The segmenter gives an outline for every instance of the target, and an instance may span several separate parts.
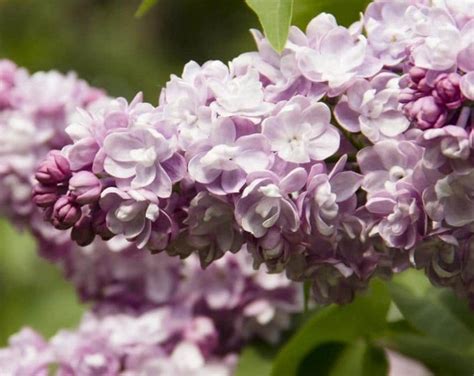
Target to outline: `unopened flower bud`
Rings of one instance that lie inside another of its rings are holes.
[[[69,187],[71,194],[75,199],[75,203],[76,202],[81,205],[84,205],[96,202],[99,198],[102,190],[102,184],[100,180],[92,173],[88,171],[81,171],[74,174],[69,182]]]
[[[71,239],[76,242],[80,246],[86,246],[92,243],[95,237],[95,234],[92,225],[92,219],[90,215],[84,215],[77,221],[73,227],[71,234]]]
[[[427,71],[424,69],[417,67],[412,67],[409,71],[410,82],[409,87],[414,90],[421,92],[429,93],[430,92],[432,88],[431,87],[427,82],[426,75]]]
[[[442,104],[451,110],[459,108],[461,106],[464,99],[460,87],[460,83],[461,77],[456,73],[444,74],[439,75],[435,83],[435,88],[432,93],[433,96],[438,103]]]
[[[52,216],[52,224],[57,228],[62,230],[70,228],[80,219],[82,214],[80,206],[69,196],[61,196],[57,201],[54,206]]]
[[[66,182],[71,176],[71,172],[69,162],[59,151],[53,150],[47,155],[46,159],[42,162],[37,171],[35,175],[36,179],[40,182],[44,184],[56,184]]]
[[[35,205],[44,208],[54,205],[59,198],[60,195],[56,186],[52,185],[45,185],[40,183],[35,185],[33,189],[33,197],[32,199]]]
[[[427,96],[407,104],[404,108],[405,113],[410,120],[416,123],[417,127],[421,129],[439,128],[445,125],[447,117],[447,109],[442,105],[438,104],[432,96]]]
[[[116,235],[112,233],[107,226],[106,221],[106,212],[105,212],[99,207],[98,207],[93,210],[91,215],[92,217],[92,226],[97,235],[101,237],[105,241],[109,240],[115,236]]]

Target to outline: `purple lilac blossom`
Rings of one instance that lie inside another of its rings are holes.
[[[274,116],[267,117],[262,125],[262,134],[268,138],[271,144],[272,151],[275,151],[280,158],[288,162],[297,163],[306,163],[312,160],[323,160],[335,154],[339,148],[339,143],[340,137],[338,132],[335,127],[330,124],[331,114],[329,109],[324,103],[318,103],[312,104],[307,98],[295,96]]]
[[[434,236],[471,232],[473,204],[471,188],[474,162],[473,84],[474,18],[467,1],[374,0],[361,19],[345,29],[330,14],[317,14],[304,31],[291,26],[288,40],[281,54],[275,51],[261,32],[253,31],[258,51],[243,53],[227,64],[217,61],[186,64],[181,77],[173,76],[162,92],[157,107],[142,102],[140,94],[133,100],[102,98],[74,114],[66,131],[72,141],[59,152],[69,163],[72,175],[54,185],[57,164],[43,165],[35,191],[35,202],[58,228],[71,229],[72,237],[83,246],[99,235],[104,240],[123,235],[134,245],[185,258],[197,252],[203,266],[210,267],[231,252],[249,251],[255,268],[263,263],[270,272],[284,272],[297,281],[310,280],[318,302],[347,302],[377,274],[389,275],[416,264],[411,256],[416,248]],[[18,175],[4,180],[11,188],[20,180]],[[11,77],[11,68],[6,67],[6,77]],[[20,127],[13,127],[12,138]]]

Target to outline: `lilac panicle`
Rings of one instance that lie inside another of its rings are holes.
[[[100,98],[71,75],[37,74],[19,91],[23,78],[14,67],[5,65],[5,96],[11,96],[11,103],[24,106],[21,112],[0,119],[8,139],[23,139],[18,143],[24,150],[39,147],[29,136],[38,128],[39,145],[48,145],[41,158],[52,148],[59,148],[38,171],[34,201],[58,228],[71,229],[73,240],[84,245],[94,241],[94,234],[105,240],[124,237],[134,246],[185,258],[198,253],[202,266],[210,268],[231,253],[248,249],[254,267],[264,264],[271,273],[284,272],[294,280],[311,282],[317,302],[348,302],[377,274],[387,276],[411,266],[417,267],[412,256],[415,249],[438,235],[451,236],[472,229],[472,181],[474,161],[473,85],[474,17],[464,2],[446,2],[376,0],[369,4],[362,18],[347,28],[339,25],[332,14],[317,14],[304,31],[292,26],[282,52],[278,54],[260,32],[252,31],[258,50],[241,54],[227,64],[217,61],[187,63],[180,77],[173,75],[162,91],[157,106],[144,102],[140,93],[130,102],[122,98]],[[1,202],[17,201],[16,212],[30,210],[32,197],[13,190],[32,175],[22,175],[17,167],[24,163],[36,170],[36,162],[22,158],[7,142],[0,150],[0,175],[6,188],[0,194]],[[46,118],[56,124],[70,103],[72,92],[81,93],[82,103],[61,132],[42,127]],[[25,88],[42,83],[58,83],[58,89],[36,102]]]

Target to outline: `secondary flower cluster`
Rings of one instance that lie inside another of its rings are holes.
[[[201,66],[194,62],[187,63],[181,77],[173,76],[161,93],[158,107],[142,102],[140,94],[129,104],[122,98],[112,99],[80,111],[66,129],[73,142],[59,151],[52,151],[38,170],[35,200],[58,230],[72,228],[72,238],[82,245],[92,242],[96,234],[105,240],[120,234],[138,247],[185,257],[196,251],[205,267],[226,253],[239,251],[243,244],[251,253],[256,267],[263,262],[271,272],[285,271],[292,280],[311,280],[317,302],[346,302],[376,274],[388,275],[410,266],[423,267],[436,284],[439,279],[474,300],[470,238],[474,215],[474,166],[471,151],[474,146],[472,102],[474,98],[474,18],[471,1],[377,0],[370,4],[360,21],[347,28],[338,25],[333,15],[320,14],[310,22],[305,32],[292,26],[286,48],[278,54],[258,31],[253,31],[259,51],[241,54],[227,65],[213,60]],[[422,246],[432,240],[442,249],[451,248],[449,255]]]
[[[53,365],[57,376],[82,375],[209,375],[224,376],[233,374],[240,348],[255,337],[276,345],[284,329],[289,329],[291,315],[302,310],[302,290],[282,275],[271,275],[253,270],[247,253],[228,254],[203,271],[196,256],[190,257],[183,264],[180,260],[163,255],[150,255],[129,245],[124,249],[125,242],[115,238],[110,244],[98,241],[85,248],[72,248],[57,259],[64,267],[67,278],[73,282],[83,300],[92,303],[92,311],[85,315],[79,328],[74,331],[61,331],[48,341],[26,328],[11,338],[9,347],[0,350],[0,368],[8,375],[34,375],[46,373]]]
[[[289,328],[291,315],[302,310],[302,290],[283,276],[254,271],[246,253],[228,254],[206,270],[202,270],[195,256],[188,258],[183,265],[180,260],[163,255],[151,255],[132,247],[123,248],[125,243],[114,238],[111,244],[97,241],[87,248],[72,249],[60,258],[67,276],[76,286],[83,301],[92,302],[92,311],[85,315],[78,329],[74,331],[61,331],[48,341],[29,329],[24,329],[10,339],[9,347],[0,350],[0,369],[8,375],[41,375],[54,367],[57,376],[82,375],[208,375],[225,376],[233,374],[241,346],[256,337],[273,344],[278,342],[283,331]]]
[[[197,256],[193,255],[183,262],[163,254],[152,255],[127,245],[125,240],[116,238],[108,243],[98,241],[83,249],[76,249],[63,257],[62,261],[67,278],[74,283],[83,301],[93,303],[92,310],[101,316],[117,313],[141,314],[157,308],[165,308],[180,311],[185,311],[197,317],[205,317],[211,320],[218,333],[219,353],[226,354],[232,351],[237,351],[249,340],[258,337],[271,343],[277,343],[282,332],[289,328],[292,314],[301,312],[303,308],[303,294],[301,288],[281,274],[270,275],[262,271],[255,271],[252,267],[251,258],[244,250],[235,255],[230,253],[214,263],[207,270],[202,270]]]
[[[138,375],[169,376],[231,376],[234,372],[237,357],[231,355],[221,358],[210,358],[206,361],[204,354],[213,346],[213,325],[201,317],[188,322],[186,326],[180,327],[187,315],[172,318],[167,310],[157,310],[133,319],[125,315],[112,315],[102,319],[90,314],[85,316],[78,331],[60,331],[48,342],[39,334],[28,328],[23,329],[9,339],[9,348],[0,349],[0,364],[2,371],[9,375],[47,375],[50,370],[56,367],[58,376],[85,375],[113,375],[134,376]],[[389,376],[422,375],[431,375],[428,369],[419,362],[392,351],[386,351],[389,365]],[[143,338],[153,338],[144,342]]]
[[[86,376],[99,375],[121,375],[125,376],[144,375],[185,375],[202,376],[206,375],[229,376],[233,374],[237,358],[232,354],[222,357],[216,357],[211,354],[217,345],[216,332],[211,320],[204,317],[191,317],[185,312],[174,312],[162,307],[136,317],[122,314],[114,314],[101,318],[89,313],[84,317],[80,326],[76,331],[60,331],[48,342],[39,335],[30,329],[26,328],[10,338],[9,347],[0,350],[0,365],[5,375],[47,375],[54,369],[57,376],[82,375]]]

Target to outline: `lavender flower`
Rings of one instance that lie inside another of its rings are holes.
[[[428,130],[423,133],[423,146],[425,146],[425,150],[423,156],[424,165],[432,169],[440,168],[443,164],[450,160],[468,160],[470,153],[470,146],[468,133],[463,128],[456,126],[449,125],[439,129],[432,129]]]
[[[414,33],[413,26],[409,19],[405,16],[410,3],[409,1],[405,1],[393,2],[389,0],[383,0],[370,3],[365,12],[364,17],[364,25],[366,29],[369,43],[378,57],[382,60],[385,65],[390,66],[396,65],[403,61],[407,56],[408,47],[413,43]]]
[[[178,241],[176,245],[177,251],[182,254],[187,247],[192,249],[186,254],[190,254],[193,250],[197,250],[199,254],[202,266],[205,267],[215,260],[219,259],[228,251],[235,253],[242,247],[243,241],[242,236],[235,222],[232,207],[221,198],[213,196],[206,192],[199,192],[190,203],[187,217],[183,222],[190,228],[181,234],[182,241]]]
[[[364,176],[362,187],[368,192],[369,198],[371,194],[380,191],[386,191],[391,192],[396,191],[396,184],[399,182],[409,182],[412,178],[415,168],[422,158],[423,149],[414,142],[406,141],[385,140],[378,143],[371,147],[364,148],[358,153],[357,158],[361,171]]]
[[[417,191],[408,185],[397,184],[395,193],[381,192],[374,195],[366,202],[366,209],[380,219],[376,226],[371,233],[374,234],[378,233],[384,240],[388,246],[401,249],[410,249],[414,247],[416,243],[420,241],[426,232],[426,216],[423,210],[421,198]]]
[[[402,112],[398,97],[400,92],[399,83],[400,78],[396,75],[391,73],[380,73],[369,82],[365,80],[358,80],[348,89],[346,93],[335,107],[334,113],[340,125],[350,132],[360,132],[366,136],[370,141],[375,142],[388,138],[393,138],[401,134],[407,130],[409,126],[409,122]]]
[[[270,172],[255,173],[250,175],[248,181],[248,185],[245,189],[236,205],[236,217],[238,222],[244,230],[250,233],[257,238],[263,237],[269,229],[275,226],[283,231],[296,232],[300,226],[300,221],[296,206],[289,195],[293,192],[300,190],[305,183],[307,175],[306,171],[301,168],[296,168],[281,179],[276,175]]]
[[[305,229],[308,234],[313,234],[317,231],[324,236],[330,236],[335,233],[337,227],[337,223],[342,216],[342,212],[350,212],[355,210],[356,204],[355,192],[360,188],[362,181],[362,176],[352,171],[343,171],[347,158],[343,157],[334,167],[331,172],[327,174],[323,165],[314,165],[311,169],[305,191],[298,197],[298,203],[305,225]]]
[[[266,138],[258,134],[254,134],[237,138],[236,129],[234,124],[229,118],[217,123],[208,142],[203,142],[197,149],[195,153],[189,162],[188,168],[190,177],[194,180],[205,185],[210,192],[219,195],[221,195],[238,192],[244,185],[247,174],[256,171],[262,171],[269,167],[273,161],[270,152],[270,146]]]
[[[54,362],[54,356],[50,350],[49,345],[41,336],[29,328],[24,328],[9,339],[9,347],[5,348],[0,348],[0,367],[5,375],[39,375],[43,376],[48,374],[48,366]]]
[[[449,225],[455,227],[461,227],[472,223],[474,219],[471,214],[474,209],[474,203],[471,198],[474,180],[474,170],[471,169],[462,173],[453,172],[441,178],[432,186],[426,189],[423,194],[423,200],[426,211],[432,220],[439,222],[444,220]]]
[[[136,241],[139,247],[144,247],[150,238],[152,223],[155,222],[160,215],[160,211],[158,199],[150,192],[145,190],[137,191],[132,190],[127,192],[111,187],[103,191],[100,204],[102,209],[107,213],[107,226],[112,233],[124,235],[126,239]]]
[[[361,35],[352,35],[349,29],[334,25],[333,27],[322,29],[326,31],[317,42],[315,48],[303,48],[296,53],[296,58],[299,69],[304,76],[311,81],[316,82],[327,82],[329,87],[329,96],[336,96],[341,94],[354,79],[359,78],[370,77],[379,72],[383,64],[371,55],[366,38]],[[312,25],[315,29],[317,25]]]
[[[211,108],[222,116],[238,116],[247,117],[253,119],[257,119],[270,112],[273,107],[271,103],[266,102],[264,99],[262,84],[259,80],[258,72],[254,70],[250,70],[244,75],[240,76],[224,81],[214,79],[209,81],[209,87],[215,98],[215,102],[211,103]]]
[[[116,179],[119,188],[146,189],[151,191],[161,198],[166,198],[171,195],[172,184],[180,180],[184,175],[185,164],[182,156],[175,153],[169,141],[159,132],[153,129],[133,128],[125,131],[109,134],[104,140],[103,150],[104,156],[104,170]]]
[[[325,105],[321,103],[312,104],[309,100],[303,97],[295,96],[282,108],[276,116],[270,116],[262,123],[262,132],[269,140],[271,144],[272,150],[276,151],[278,156],[285,161],[296,163],[306,163],[312,160],[323,160],[334,154],[339,148],[339,141],[340,137],[338,132],[330,123],[331,116],[329,108]]]

